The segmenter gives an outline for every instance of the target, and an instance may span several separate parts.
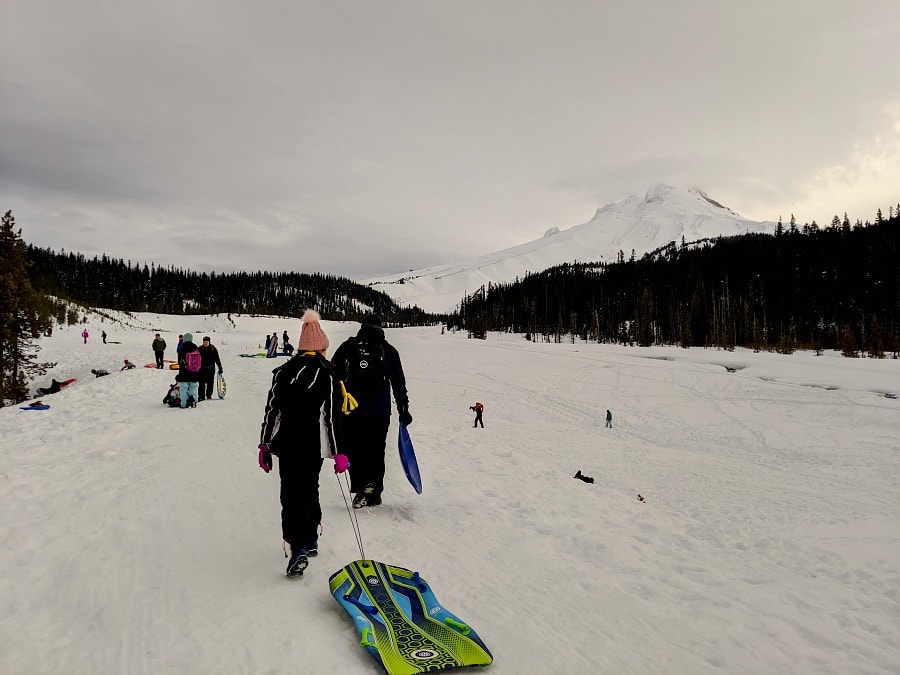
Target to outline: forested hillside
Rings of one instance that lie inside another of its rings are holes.
[[[731,347],[740,346],[789,352],[796,348],[837,348],[852,356],[863,350],[874,357],[900,352],[900,219],[891,211],[891,217],[853,226],[836,218],[828,228],[780,226],[775,235],[751,234],[688,244],[672,245],[636,260],[621,260],[611,264],[565,264],[511,283],[484,288],[464,300],[459,313],[450,320],[479,338],[487,331],[513,331],[560,341],[565,336],[605,342]]]
[[[140,266],[105,256],[89,259],[78,253],[57,253],[47,249],[28,246],[26,255],[29,262],[31,281],[36,290],[90,306],[124,311],[175,314],[193,313],[212,314],[223,312],[299,316],[305,308],[316,308],[326,319],[354,319],[369,311],[377,312],[393,325],[426,324],[431,318],[418,308],[402,308],[385,294],[342,277],[318,274],[255,272],[240,272],[224,274],[187,271],[172,267]]]

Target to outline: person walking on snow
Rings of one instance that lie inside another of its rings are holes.
[[[353,508],[381,505],[384,486],[386,437],[390,423],[391,407],[390,395],[392,390],[400,424],[407,427],[413,422],[408,407],[408,396],[405,377],[398,351],[386,341],[380,316],[370,313],[363,320],[357,335],[346,340],[335,353],[332,360],[338,375],[345,382],[347,391],[358,402],[358,407],[349,413],[344,423],[345,442],[350,463],[351,492],[355,493]]]
[[[175,379],[179,383],[180,397],[181,402],[180,407],[183,409],[187,408],[190,402],[190,407],[194,408],[198,399],[198,390],[199,372],[192,372],[188,369],[186,355],[198,351],[198,347],[193,342],[193,337],[191,333],[185,333],[183,336],[183,343],[179,352],[178,360],[179,368]]]
[[[89,336],[89,331],[85,328],[82,333],[81,336],[83,337],[84,343],[85,344],[87,344]]]
[[[107,344],[107,335],[105,331],[106,330],[102,330],[101,336],[102,338],[103,344]]]
[[[157,332],[151,346],[155,355],[156,369],[163,369],[164,363],[164,352],[167,346],[165,340],[161,338],[160,334]]]
[[[606,422],[605,427],[608,428],[612,428],[612,415],[611,411],[607,408],[606,415]]]
[[[329,341],[320,324],[320,315],[312,309],[303,314],[297,354],[285,363],[273,370],[272,383],[267,395],[258,448],[259,467],[268,474],[272,467],[272,454],[278,457],[281,483],[282,529],[286,556],[290,557],[286,571],[287,577],[300,576],[308,565],[308,558],[318,554],[318,537],[322,514],[319,498],[319,474],[325,457],[333,459],[335,473],[347,470],[347,457],[342,454],[341,413],[344,403],[344,393],[342,385],[325,356]]]
[[[483,411],[484,407],[481,402],[476,402],[474,406],[470,406],[470,410],[472,410],[476,413],[476,417],[473,426],[473,428],[477,427],[480,423],[482,429],[484,428],[482,416]]]
[[[211,344],[211,340],[209,336],[204,336],[202,344],[199,348],[201,354],[202,362],[199,383],[199,401],[203,401],[212,398],[214,376],[216,367],[218,367],[218,373],[223,375],[223,367],[216,347]]]

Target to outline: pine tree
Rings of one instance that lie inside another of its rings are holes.
[[[0,407],[9,400],[17,403],[26,399],[28,394],[27,375],[33,373],[43,373],[45,364],[36,364],[35,358],[39,348],[34,342],[50,325],[48,306],[33,290],[28,274],[25,256],[25,245],[21,238],[21,231],[14,231],[15,221],[9,210],[3,217],[0,227]]]

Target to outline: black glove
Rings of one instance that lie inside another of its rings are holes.
[[[398,415],[400,423],[405,427],[409,426],[412,423],[413,419],[411,415],[408,410],[408,406],[398,407]]]

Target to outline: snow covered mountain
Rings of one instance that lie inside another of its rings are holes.
[[[750,232],[774,231],[774,223],[748,220],[710,198],[701,190],[660,184],[649,189],[643,197],[635,196],[599,208],[590,221],[567,229],[550,228],[542,238],[470,260],[362,281],[388,294],[401,304],[418,306],[432,312],[451,312],[463,296],[488,283],[510,282],[528,272],[537,272],[565,262],[580,261],[614,261],[621,250],[628,258],[633,250],[639,256],[683,237],[688,242],[710,237],[735,235]]]

